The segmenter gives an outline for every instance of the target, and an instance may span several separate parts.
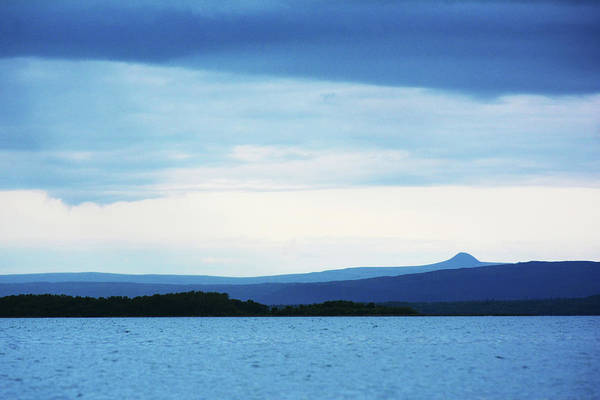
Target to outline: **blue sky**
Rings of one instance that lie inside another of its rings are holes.
[[[465,1],[224,2],[92,1],[4,1],[0,6],[0,171],[0,200],[4,224],[0,231],[0,273],[81,270],[248,275],[305,271],[352,265],[394,265],[436,261],[467,250],[486,260],[514,261],[522,259],[598,259],[600,161],[600,53],[600,4],[590,1]],[[502,221],[484,216],[480,211],[504,216]]]

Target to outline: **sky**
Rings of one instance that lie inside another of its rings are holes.
[[[384,1],[87,1],[7,1],[0,2],[0,274],[81,271],[249,276],[304,272],[345,267],[415,265],[438,262],[464,250],[485,261],[510,262],[533,260],[600,260],[600,48],[600,3],[592,1]]]

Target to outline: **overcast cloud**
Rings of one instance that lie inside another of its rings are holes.
[[[572,94],[597,92],[600,87],[599,71],[600,51],[595,42],[600,35],[600,5],[595,2],[551,1],[382,1],[304,2],[286,1],[225,3],[206,1],[151,1],[129,2],[99,1],[82,3],[78,1],[4,1],[0,7],[0,52],[6,57],[31,56],[90,60],[88,59],[183,65],[193,68],[372,83],[381,85],[441,88],[485,95],[528,92],[533,93]]]
[[[359,84],[244,76],[182,69],[109,62],[44,61],[39,59],[11,59],[0,63],[0,81],[6,89],[0,95],[3,106],[0,167],[13,172],[0,176],[1,189],[42,189],[69,202],[137,199],[165,194],[165,189],[281,189],[362,185],[505,184],[571,182],[595,187],[600,170],[599,153],[600,95],[554,97],[523,94],[485,100],[425,89],[387,87]]]

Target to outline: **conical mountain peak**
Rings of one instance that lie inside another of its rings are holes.
[[[482,263],[473,256],[465,252],[460,252],[448,260],[444,262],[444,264],[456,266],[465,266],[463,267],[478,265]]]

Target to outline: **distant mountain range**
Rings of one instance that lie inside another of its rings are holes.
[[[329,300],[348,300],[362,302],[437,302],[460,301],[546,299],[555,298],[578,298],[600,294],[600,263],[587,261],[543,262],[536,261],[512,264],[481,263],[464,252],[447,261],[422,267],[404,267],[416,272],[363,279],[348,279],[320,282],[269,282],[229,284],[159,283],[116,281],[37,281],[6,282],[7,277],[14,279],[15,275],[0,277],[0,296],[23,294],[61,294],[98,297],[117,296],[133,296],[182,292],[194,290],[228,293],[231,298],[245,300],[250,299],[265,304],[302,304],[317,303]],[[346,274],[348,270],[355,272],[365,270],[369,273],[394,273],[398,270],[393,267],[376,268],[355,268],[327,271],[318,274],[331,273],[333,277],[338,273]],[[49,275],[54,278],[76,276],[80,278],[102,276],[107,279],[106,274],[37,274],[37,278]],[[113,275],[119,277],[140,277],[156,279],[162,275]],[[21,275],[19,279],[32,278],[32,275]],[[168,281],[178,276],[166,276]],[[253,278],[227,278],[242,280]],[[292,275],[282,275],[287,279]]]
[[[363,279],[386,276],[395,276],[447,269],[476,267],[496,264],[487,262],[481,262],[468,253],[462,252],[447,260],[437,263],[419,266],[393,267],[359,267],[329,270],[309,273],[251,277],[229,277],[198,275],[165,275],[149,274],[143,275],[121,274],[89,272],[75,273],[51,273],[0,275],[0,283],[67,282],[119,282],[153,284],[186,285],[242,284],[275,283],[298,283],[321,282]]]

